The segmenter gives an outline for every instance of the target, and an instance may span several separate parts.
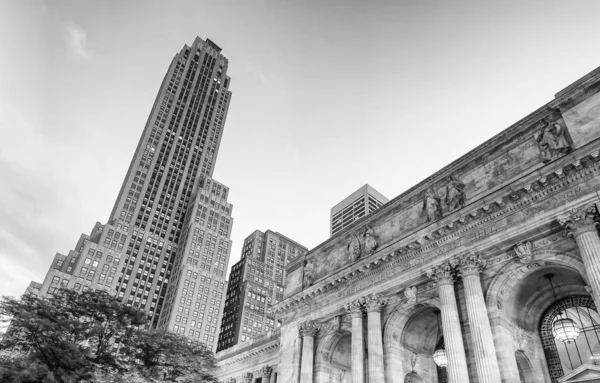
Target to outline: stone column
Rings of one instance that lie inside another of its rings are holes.
[[[501,377],[487,309],[484,298],[479,273],[485,266],[485,262],[477,255],[471,254],[467,254],[460,258],[458,267],[462,276],[464,286],[467,311],[474,350],[475,362],[479,383],[501,383]]]
[[[273,370],[274,369],[270,366],[263,366],[260,371],[260,372],[262,376],[262,383],[270,383]]]
[[[369,383],[384,383],[383,347],[382,340],[381,311],[388,301],[388,298],[375,294],[365,297],[365,304],[368,315],[368,351]]]
[[[561,225],[565,226],[567,233],[574,237],[580,251],[583,263],[585,267],[594,300],[597,306],[600,305],[600,239],[597,229],[598,224],[597,219],[598,213],[595,207],[589,205],[578,209],[573,210],[566,215],[559,217],[558,220]]]
[[[352,333],[351,337],[352,357],[352,383],[364,383],[364,352],[363,329],[363,316],[364,298],[360,298],[344,306],[345,310],[351,314],[352,320]]]
[[[302,356],[300,378],[300,383],[312,383],[314,373],[313,369],[314,365],[314,338],[321,327],[313,321],[307,321],[302,323],[299,326],[300,333],[303,339],[302,346]]]
[[[252,383],[253,381],[253,374],[249,372],[246,372],[242,374],[242,379],[243,383]]]
[[[447,371],[449,383],[458,383],[469,382],[468,372],[464,346],[454,288],[454,281],[455,275],[453,265],[448,262],[435,267],[427,272],[428,276],[434,280],[438,287],[438,292],[441,304],[440,307],[445,347],[448,359]]]

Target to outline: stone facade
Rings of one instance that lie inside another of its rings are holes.
[[[578,349],[581,363],[564,363],[562,353],[547,336],[556,315],[580,315],[580,321],[598,326],[597,304],[600,297],[600,237],[597,226],[600,197],[600,67],[557,94],[555,99],[374,212],[289,264],[284,300],[271,309],[284,320],[279,336],[256,340],[254,345],[218,354],[222,381],[244,381],[244,374],[253,374],[249,381],[256,382],[267,365],[274,371],[270,382],[312,383],[347,382],[389,383],[416,382],[484,383],[557,382],[583,371],[594,375],[600,352],[600,344],[591,344],[588,355]],[[437,368],[432,353],[444,343],[448,362],[447,368]],[[311,263],[312,285],[302,284],[305,265]],[[441,327],[435,310],[440,310]],[[580,313],[585,311],[588,316],[582,320]]]

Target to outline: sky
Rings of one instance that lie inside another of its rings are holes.
[[[439,1],[435,0],[357,1],[247,1],[82,1],[0,0],[0,295],[20,296],[31,281],[42,282],[55,253],[69,253],[82,233],[89,233],[96,221],[106,223],[161,82],[175,53],[198,36],[216,41],[229,61],[232,98],[213,177],[230,188],[229,202],[233,203],[233,245],[229,267],[239,260],[243,239],[255,230],[273,229],[312,249],[329,237],[329,209],[367,182],[389,198],[393,198],[551,100],[556,93],[600,65],[600,1]]]

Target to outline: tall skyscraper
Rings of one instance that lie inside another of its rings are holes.
[[[332,236],[349,226],[355,221],[371,213],[390,200],[384,196],[370,185],[366,184],[331,208],[331,214],[330,235]]]
[[[268,307],[283,300],[283,293],[285,277],[285,265],[291,260],[304,255],[309,250],[303,246],[279,233],[268,230],[264,233],[257,230],[245,239],[241,256],[241,260],[232,267],[225,301],[217,346],[217,351],[225,350],[241,342],[247,341],[269,331],[277,330],[281,324],[279,319],[268,313]]]
[[[229,237],[231,230],[231,205],[226,202],[227,188],[211,179],[231,97],[229,89],[230,79],[227,75],[228,61],[214,42],[197,37],[191,46],[186,45],[175,55],[163,80],[107,224],[97,222],[90,235],[82,235],[75,248],[66,255],[57,254],[42,285],[32,284],[27,290],[51,295],[57,287],[64,287],[76,289],[102,288],[116,294],[126,303],[147,310],[153,326],[157,327],[159,317],[171,278],[178,282],[184,277],[178,274],[197,268],[198,278],[210,279],[215,289],[224,289],[224,280],[229,254]],[[207,215],[206,223],[184,227],[184,218],[200,210]],[[190,251],[192,245],[201,246],[199,238],[210,245],[207,254],[196,251],[190,264],[183,251]],[[216,253],[215,247],[228,248],[223,252]],[[173,270],[175,258],[180,261]],[[181,294],[173,290],[173,298]],[[196,233],[196,229],[203,230],[203,234]]]

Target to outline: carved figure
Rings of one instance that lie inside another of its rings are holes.
[[[313,274],[314,272],[314,264],[310,261],[306,261],[304,269],[303,287],[305,288],[310,286],[313,284],[314,280]]]
[[[368,254],[370,254],[374,253],[378,245],[376,240],[375,237],[375,233],[373,229],[367,226],[363,235],[365,239],[365,249]]]
[[[442,217],[442,212],[441,201],[437,194],[433,188],[428,188],[425,192],[423,200],[423,210],[427,217],[427,222],[432,222]]]
[[[409,287],[404,290],[404,294],[407,299],[407,303],[412,305],[416,303],[417,301],[417,287],[415,286],[411,286],[413,287]]]
[[[524,329],[523,329],[519,327],[513,337],[513,338],[518,350],[524,350],[527,348],[528,344],[528,339],[525,333]]]
[[[350,251],[350,255],[351,261],[355,261],[359,259],[362,253],[360,240],[358,235],[354,234],[351,239],[349,245],[348,243],[348,248]]]
[[[528,241],[527,242],[523,242],[521,241],[514,246],[514,250],[521,263],[526,264],[528,264],[532,259],[532,243]]]
[[[555,122],[549,125],[544,119],[541,122],[542,129],[533,135],[537,142],[542,155],[542,161],[546,163],[564,154],[569,152],[571,148],[564,135],[564,130],[558,122]]]
[[[464,191],[465,185],[460,181],[451,177],[446,177],[446,191],[445,202],[448,208],[449,213],[450,212],[461,208],[465,206],[466,199]]]

